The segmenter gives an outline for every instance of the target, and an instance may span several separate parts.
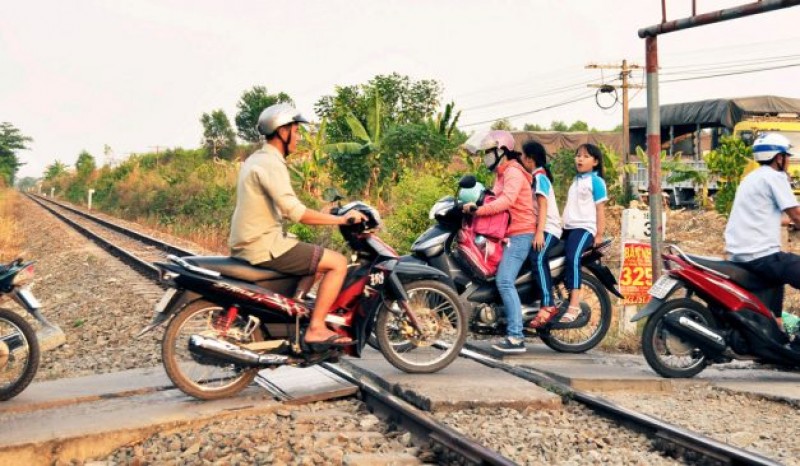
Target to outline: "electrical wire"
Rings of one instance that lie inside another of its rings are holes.
[[[560,107],[577,102],[589,99],[594,97],[594,92],[577,98],[565,101],[528,111],[515,114],[502,116],[487,120],[460,125],[460,127],[467,127],[476,126],[488,123],[492,123],[499,120],[506,119],[517,118],[515,117],[525,116],[547,110]]]

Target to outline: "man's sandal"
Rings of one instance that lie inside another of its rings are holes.
[[[305,344],[314,352],[322,352],[334,349],[341,348],[355,344],[355,341],[345,336],[335,334],[324,340],[310,342],[305,340]]]
[[[542,307],[536,315],[534,319],[530,322],[529,326],[532,328],[537,329],[542,327],[548,323],[558,312],[556,307]]]
[[[562,316],[559,321],[559,323],[572,323],[581,315],[581,311],[580,307],[576,306],[569,306],[566,312]]]

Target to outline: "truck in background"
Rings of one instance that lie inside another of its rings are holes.
[[[775,96],[756,96],[727,99],[715,99],[675,104],[661,105],[660,110],[662,150],[666,150],[669,155],[681,154],[682,161],[701,171],[707,169],[703,157],[708,151],[718,148],[722,136],[731,135],[741,138],[750,145],[761,131],[779,132],[787,136],[795,147],[800,148],[800,99]],[[695,206],[697,197],[697,187],[688,182],[678,183],[669,183],[662,179],[662,190],[669,195],[670,205],[674,207]],[[637,146],[646,148],[647,108],[632,108],[630,112],[630,141],[629,154],[635,154]],[[647,170],[644,164],[634,162],[639,169],[630,176],[633,191],[646,191],[648,182]],[[800,157],[791,162],[789,170],[796,194],[800,194]],[[718,188],[713,180],[706,186],[712,196]],[[748,170],[758,166],[753,161]]]
[[[781,134],[788,138],[794,148],[800,152],[800,113],[781,113],[774,116],[753,116],[739,122],[734,126],[733,135],[743,140],[750,147],[761,132],[768,132]],[[800,157],[790,157],[787,170],[791,178],[791,183],[795,194],[800,194]],[[746,170],[745,174],[758,167],[756,161],[751,161]]]

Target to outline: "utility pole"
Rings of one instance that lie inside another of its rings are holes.
[[[622,159],[623,169],[629,162],[629,106],[628,89],[643,89],[644,85],[630,84],[629,79],[633,70],[643,69],[642,66],[635,64],[628,64],[627,60],[623,60],[621,65],[611,64],[590,64],[585,67],[588,69],[607,69],[620,70],[620,77],[623,83],[618,86],[607,84],[591,84],[587,87],[594,88],[598,88],[602,92],[609,92],[608,89],[622,89],[622,123],[623,127],[622,136]],[[630,189],[628,174],[622,169],[624,194],[628,194]]]

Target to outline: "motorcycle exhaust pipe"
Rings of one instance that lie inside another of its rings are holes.
[[[284,355],[266,354],[259,354],[228,342],[212,338],[204,337],[200,335],[192,335],[189,340],[189,350],[194,353],[234,364],[245,366],[277,366],[289,363],[289,357]]]
[[[665,317],[664,321],[667,328],[676,334],[705,349],[714,352],[724,352],[727,348],[727,344],[725,336],[710,328],[684,315],[676,315],[670,314]]]

